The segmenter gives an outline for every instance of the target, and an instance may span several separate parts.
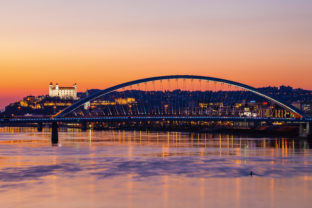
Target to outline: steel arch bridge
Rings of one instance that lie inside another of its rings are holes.
[[[237,87],[262,97],[276,104],[282,108],[287,110],[291,112],[298,118],[305,118],[305,114],[295,107],[291,105],[273,97],[261,92],[257,89],[251,86],[237,82],[229,80],[219,78],[203,76],[193,75],[169,75],[167,76],[159,76],[140,79],[116,85],[105,89],[90,95],[90,96],[81,99],[53,116],[53,118],[58,119],[64,118],[64,117],[77,109],[86,103],[94,100],[102,96],[107,95],[120,89],[127,87],[149,82],[165,80],[173,80],[184,79],[199,80],[210,81],[218,83],[226,84],[228,85]]]

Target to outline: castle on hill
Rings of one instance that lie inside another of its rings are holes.
[[[72,87],[60,87],[57,82],[54,88],[52,81],[49,86],[49,96],[52,97],[58,97],[62,99],[74,99],[74,100],[78,99],[77,94],[77,86],[76,82]]]

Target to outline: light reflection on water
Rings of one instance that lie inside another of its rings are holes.
[[[116,131],[94,131],[82,132],[75,130],[67,130],[59,134],[59,146],[52,146],[50,140],[50,133],[48,129],[38,133],[34,128],[0,128],[0,203],[1,207],[138,207],[205,207],[209,206],[228,207],[291,207],[296,206],[307,207],[311,204],[312,182],[312,157],[311,144],[306,140],[279,138],[240,138],[230,135],[166,132]],[[249,177],[250,170],[255,174]]]

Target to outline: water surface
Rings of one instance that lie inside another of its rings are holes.
[[[90,131],[84,132],[69,129],[59,133],[60,140],[58,145],[51,145],[49,128],[40,133],[32,128],[0,128],[0,207],[7,207],[186,207],[310,207],[312,200],[312,157],[311,144],[306,140],[279,138],[246,138],[230,135],[169,132],[124,131]],[[249,176],[252,170],[254,176]]]

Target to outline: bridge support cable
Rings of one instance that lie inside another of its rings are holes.
[[[175,93],[176,91],[177,95],[175,98],[175,115],[180,115],[180,103],[181,91],[179,91],[180,87],[179,86],[179,80],[177,79],[175,79],[176,88]]]
[[[147,111],[146,108],[147,110],[146,103],[145,99],[144,98],[143,106],[141,106],[141,108],[142,114],[140,115],[147,115]],[[150,92],[149,94],[149,91],[146,90],[146,92],[144,94],[145,97],[149,96]],[[147,90],[147,83],[145,83],[145,87]]]
[[[109,112],[108,108],[107,110],[107,105],[104,105],[103,109],[102,109],[104,116],[106,116],[110,115]]]
[[[147,84],[145,81],[144,85],[145,89],[145,93],[144,94],[146,97],[150,95],[148,94],[150,94],[148,89],[147,88]],[[143,115],[144,110],[142,108],[142,114],[140,115]],[[143,104],[145,107],[145,102]]]
[[[127,116],[128,114],[128,113],[125,109],[123,104],[122,107],[121,105],[124,115]]]
[[[135,92],[139,92],[139,96],[141,94],[139,84],[138,84],[131,86],[130,87],[130,91],[128,91],[128,94],[126,99],[129,98],[134,98],[136,102],[137,100],[137,98]],[[133,103],[129,102],[131,103],[127,103],[126,110],[127,110],[126,112],[128,116],[132,116],[132,110],[133,112],[132,107]],[[136,86],[139,88],[137,90]]]

